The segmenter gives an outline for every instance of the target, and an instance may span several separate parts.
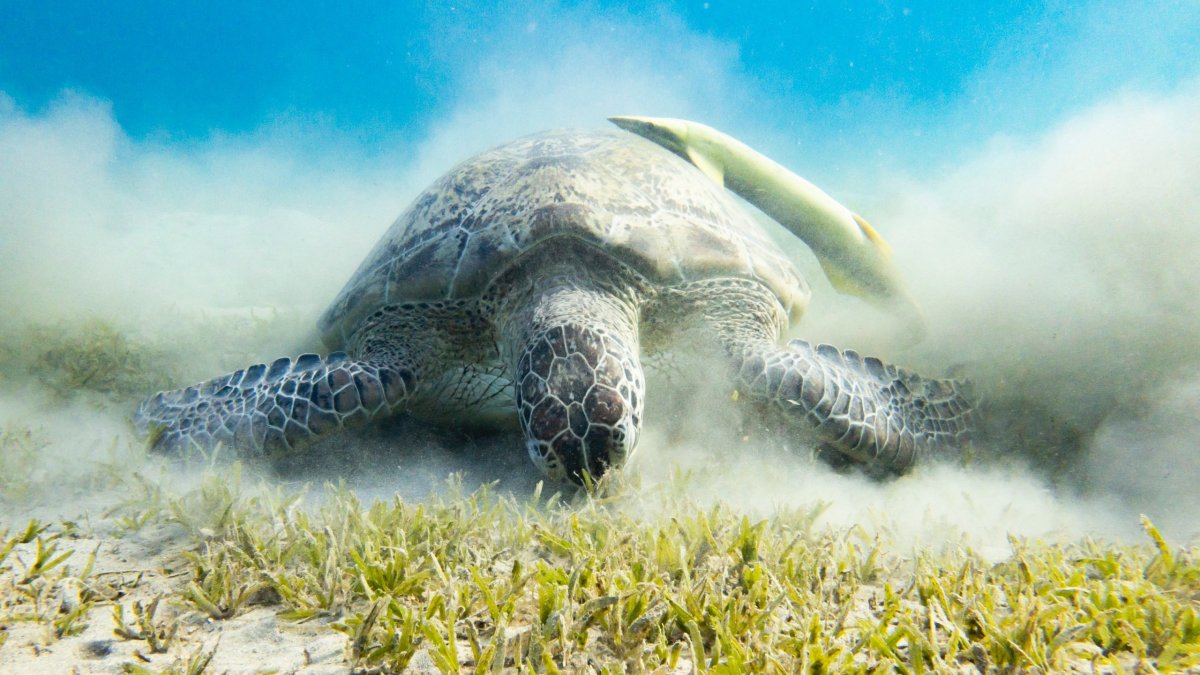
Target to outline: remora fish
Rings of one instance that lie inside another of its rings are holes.
[[[608,119],[617,126],[642,136],[687,159],[719,185],[725,186],[774,219],[806,243],[813,251],[834,288],[841,292],[858,296],[893,310],[906,307],[916,316],[907,317],[921,323],[920,310],[904,285],[891,259],[891,247],[869,223],[811,183],[736,139],[709,126],[682,119],[621,116]]]

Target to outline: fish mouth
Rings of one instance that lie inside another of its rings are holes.
[[[686,150],[686,138],[660,120],[653,118],[633,116],[612,116],[607,120],[622,129],[646,138],[680,156],[685,156]]]

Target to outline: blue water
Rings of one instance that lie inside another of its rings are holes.
[[[686,92],[648,90],[635,112],[700,117],[736,132],[760,122],[810,146],[831,134],[872,139],[891,137],[887,150],[904,158],[943,149],[933,138],[1036,130],[1113,92],[1133,86],[1171,87],[1200,73],[1200,4],[1187,1],[1047,3],[1010,0],[989,3],[901,2],[676,2],[625,9],[622,3],[494,2],[352,3],[147,3],[39,2],[8,0],[0,4],[0,89],[22,110],[39,111],[68,89],[110,102],[119,125],[134,138],[192,139],[253,131],[281,119],[320,120],[368,144],[395,130],[417,137],[464,106],[516,83],[540,90],[591,88],[594,101],[617,113],[628,103],[617,91],[623,78],[693,81]],[[519,76],[554,63],[574,64],[583,82],[574,82],[571,66],[529,83]],[[588,117],[562,113],[561,123],[579,123]]]

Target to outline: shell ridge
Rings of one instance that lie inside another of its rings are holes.
[[[330,348],[341,348],[363,318],[384,304],[475,297],[543,241],[563,234],[575,236],[646,277],[646,282],[668,286],[710,277],[737,277],[757,280],[773,291],[788,308],[793,320],[801,312],[810,291],[787,256],[773,242],[753,216],[728,193],[678,156],[626,132],[559,131],[515,140],[460,163],[413,200],[370,253],[323,315],[319,325]],[[558,214],[536,213],[575,205]],[[542,175],[538,167],[548,167],[551,173]]]
[[[489,200],[496,189],[501,186],[508,185],[516,173],[530,162],[527,152],[525,156],[520,156],[510,153],[513,165],[496,180],[487,186],[478,196],[470,207],[464,211],[458,219],[459,226],[476,217],[478,213]],[[463,263],[469,249],[469,244],[477,231],[466,230],[467,235],[460,249],[447,287],[446,298],[450,299],[455,297]],[[511,227],[507,227],[506,231],[513,240],[515,247],[520,248],[512,234]]]

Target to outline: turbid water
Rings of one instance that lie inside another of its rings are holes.
[[[840,525],[887,521],[920,541],[960,532],[979,545],[1004,547],[1006,533],[1061,537],[1132,534],[1143,511],[1180,540],[1195,535],[1198,415],[1200,320],[1189,308],[1199,289],[1198,181],[1200,93],[1193,86],[1169,95],[1129,93],[1081,112],[1037,137],[980,144],[961,163],[922,179],[896,172],[881,176],[871,197],[858,205],[891,239],[899,265],[929,317],[929,337],[907,347],[888,317],[831,289],[800,245],[793,247],[817,289],[812,308],[797,333],[935,372],[949,370],[974,379],[985,401],[985,432],[974,468],[942,467],[883,485],[785,457],[704,425],[719,405],[704,395],[651,408],[651,430],[634,466],[648,480],[662,479],[678,466],[695,467],[738,458],[694,487],[750,509],[828,501],[827,518]],[[87,333],[99,322],[141,349],[124,368],[153,375],[145,382],[104,384],[106,363],[82,385],[94,400],[136,402],[139,388],[188,383],[256,361],[316,348],[312,320],[408,198],[430,178],[482,144],[478,130],[453,144],[450,130],[366,157],[346,158],[333,137],[325,138],[320,162],[301,161],[293,131],[285,126],[249,139],[211,141],[184,148],[128,139],[102,103],[70,96],[42,114],[7,108],[0,119],[0,155],[24,159],[0,165],[6,263],[0,274],[8,346],[2,418],[11,426],[44,429],[52,447],[39,471],[72,470],[115,437],[128,442],[127,408],[110,405],[84,412],[67,406],[61,370],[80,367],[45,335]],[[477,469],[482,460],[457,457],[456,439],[425,432],[387,434],[386,429],[357,439],[363,448],[414,445],[391,472],[373,467],[361,474],[364,492],[381,495],[430,485],[430,477],[466,468],[483,481],[494,468]],[[520,447],[490,438],[482,455],[498,470],[523,475]],[[353,473],[352,464],[317,453],[313,478]]]

